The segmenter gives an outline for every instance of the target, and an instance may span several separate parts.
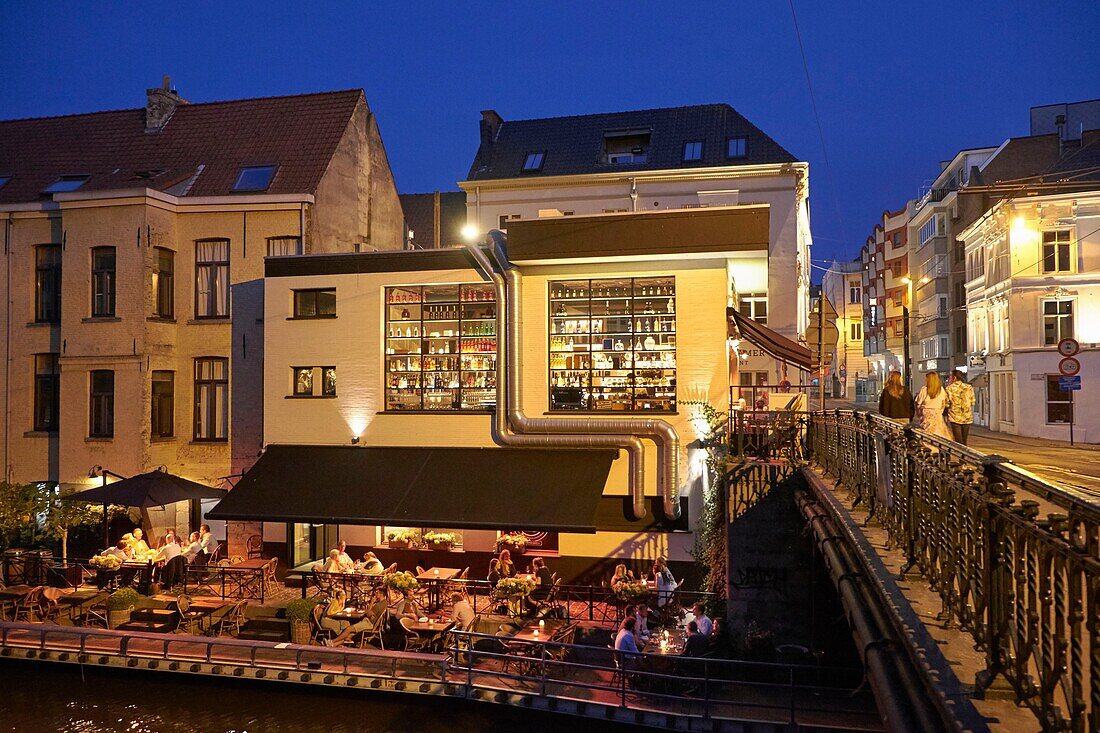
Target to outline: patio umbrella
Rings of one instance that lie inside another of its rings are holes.
[[[106,533],[106,506],[110,504],[132,507],[144,508],[160,506],[186,500],[219,499],[226,495],[225,491],[192,481],[157,468],[157,470],[141,474],[63,497],[66,500],[105,504],[104,523]]]

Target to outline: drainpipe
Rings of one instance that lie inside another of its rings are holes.
[[[504,359],[498,358],[498,405],[496,421],[497,432],[503,436],[510,433],[520,437],[537,439],[533,444],[545,444],[564,437],[563,445],[569,445],[578,440],[591,441],[606,437],[608,444],[627,448],[632,456],[630,468],[630,488],[635,519],[645,517],[644,496],[644,467],[640,438],[652,439],[658,447],[658,465],[657,488],[663,499],[663,511],[667,519],[678,519],[680,515],[679,490],[679,438],[674,428],[664,421],[649,419],[567,418],[530,418],[520,409],[519,350],[521,322],[521,274],[508,262],[505,237],[498,229],[489,232],[491,256],[495,262],[495,270],[483,252],[475,246],[469,248],[475,260],[483,271],[487,270],[498,291],[498,334],[504,334]]]
[[[10,212],[5,219],[5,242],[4,246],[5,258],[6,297],[7,301],[4,366],[5,412],[4,419],[5,423],[4,444],[4,483],[10,483],[11,476],[10,461],[11,408],[10,403],[11,390],[10,389],[12,321],[11,274],[11,232],[12,222]]]

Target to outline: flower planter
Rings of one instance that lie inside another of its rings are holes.
[[[132,609],[126,609],[124,610],[109,610],[107,613],[108,628],[115,629],[120,625],[128,622],[130,619]]]
[[[390,539],[388,542],[388,547],[391,549],[407,549],[409,546],[409,542],[406,540],[401,540]]]
[[[449,551],[453,549],[453,545],[451,543],[437,542],[429,542],[428,545],[429,549],[436,551]]]
[[[310,626],[309,622],[298,619],[291,620],[291,642],[300,645],[308,645],[310,642]]]

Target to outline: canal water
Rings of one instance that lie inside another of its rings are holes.
[[[352,690],[339,690],[265,682],[207,679],[176,674],[129,671],[23,661],[0,661],[0,731],[24,733],[236,733],[447,733],[510,731],[567,731],[574,733],[632,733],[639,729],[580,718],[532,712],[493,704]]]

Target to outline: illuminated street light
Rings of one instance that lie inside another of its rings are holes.
[[[468,242],[472,242],[476,240],[479,234],[478,227],[470,222],[462,227],[461,233],[463,238]]]

